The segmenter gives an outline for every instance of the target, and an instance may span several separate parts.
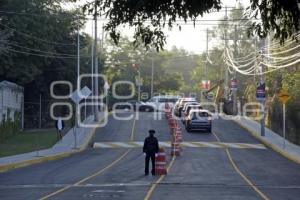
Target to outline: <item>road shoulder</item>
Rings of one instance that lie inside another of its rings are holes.
[[[265,135],[264,137],[260,135],[260,124],[256,122],[244,117],[240,117],[239,119],[235,118],[232,120],[235,122],[243,128],[247,130],[250,134],[266,146],[270,148],[276,152],[280,154],[286,158],[298,164],[300,164],[300,147],[286,140],[285,141],[285,146],[283,145],[284,139],[279,135],[275,133],[271,130],[267,128],[265,130]]]
[[[56,143],[54,146],[48,149],[37,151],[22,154],[11,156],[0,158],[0,172],[9,170],[30,165],[40,163],[45,161],[49,161],[64,158],[83,151],[87,148],[94,135],[96,131],[96,127],[92,128],[76,128],[77,133],[77,143],[79,144],[74,145],[75,142],[73,133],[74,129],[71,129],[64,137],[61,142]],[[92,116],[87,120],[92,123]]]

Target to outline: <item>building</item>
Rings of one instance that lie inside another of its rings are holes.
[[[23,126],[23,109],[24,91],[23,87],[20,86],[14,83],[7,81],[4,81],[0,82],[0,124],[3,120],[7,120],[9,118],[14,121],[15,119],[16,114],[19,113],[20,120],[22,123],[22,128]]]

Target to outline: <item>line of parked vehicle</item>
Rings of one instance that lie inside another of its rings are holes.
[[[187,97],[181,98],[177,96],[171,96],[165,95],[167,96],[155,96],[146,102],[139,101],[133,100],[116,104],[115,109],[124,109],[143,112],[165,111],[165,104],[167,103],[172,105],[174,114],[181,119],[185,127],[188,132],[195,130],[204,130],[211,133],[212,125],[212,116],[209,111],[205,109],[200,105],[195,98],[190,97],[186,98]]]
[[[212,127],[212,117],[209,111],[204,109],[203,108],[196,100],[195,98],[179,98],[175,104],[174,107],[174,114],[179,117],[181,118],[187,132],[188,131],[189,132],[193,130],[205,130],[209,133],[211,133]]]

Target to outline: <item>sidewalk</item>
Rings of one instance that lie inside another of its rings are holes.
[[[82,128],[73,128],[68,131],[62,139],[62,140],[58,142],[54,145],[51,148],[37,151],[0,158],[0,171],[2,171],[32,164],[48,160],[52,160],[60,158],[69,156],[75,153],[77,153],[83,150],[87,147],[95,132],[96,128]],[[84,122],[86,124],[91,124],[95,123],[93,116],[89,116]],[[102,119],[105,114],[101,113],[100,119]],[[75,137],[74,130],[76,133],[76,146],[75,143]]]
[[[252,135],[265,145],[270,148],[279,153],[285,157],[299,164],[300,164],[300,146],[298,146],[292,143],[287,140],[285,140],[285,147],[284,145],[284,141],[283,137],[282,137],[271,130],[267,128],[265,128],[265,135],[263,138],[260,134],[261,128],[260,123],[257,122],[245,117],[240,117],[240,119],[235,119],[234,117],[233,121],[234,121],[242,127],[249,131]],[[224,118],[224,116],[221,117]]]

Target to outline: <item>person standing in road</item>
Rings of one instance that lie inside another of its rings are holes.
[[[61,118],[60,116],[57,121],[56,119],[55,126],[57,130],[57,139],[58,141],[62,139],[62,131],[64,128],[64,122]]]
[[[157,157],[157,152],[158,154],[159,148],[158,141],[156,137],[154,137],[155,130],[149,130],[149,135],[144,141],[143,150],[145,157],[145,175],[148,175],[149,173],[149,162],[151,158],[152,166],[152,172],[151,170],[152,175],[155,175],[155,157]]]

